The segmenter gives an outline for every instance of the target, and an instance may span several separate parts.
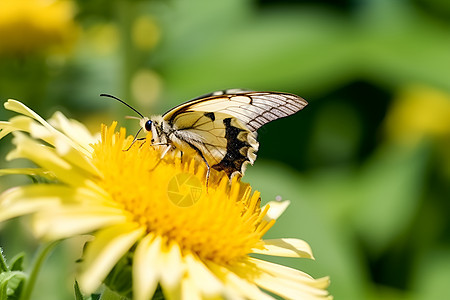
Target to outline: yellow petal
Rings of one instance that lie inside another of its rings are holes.
[[[0,139],[1,139],[10,133],[15,130],[15,129],[10,126],[9,122],[1,121],[0,122]]]
[[[178,286],[170,288],[171,289],[166,289],[163,287],[162,286],[164,297],[165,299],[170,300],[176,300],[183,299],[182,296],[182,281],[181,279],[178,283]]]
[[[30,118],[25,116],[19,115],[21,116],[17,116],[13,117],[8,121],[1,121],[0,124],[0,131],[1,129],[0,135],[0,139],[2,138],[13,131],[20,130],[24,131],[23,127],[24,128],[29,128],[31,122],[35,122]]]
[[[164,271],[161,275],[161,285],[167,290],[171,291],[175,289],[179,288],[180,282],[182,277],[185,272],[185,268],[182,259],[182,255],[178,244],[172,241],[166,250],[166,253],[163,258],[164,260]]]
[[[220,280],[224,282],[224,286],[229,290],[235,291],[248,299],[253,299],[270,300],[275,299],[262,291],[252,282],[250,282],[243,278],[238,276],[232,271],[232,267],[230,265],[230,270],[223,266],[210,262],[208,266]],[[231,299],[233,297],[228,297]]]
[[[33,224],[33,230],[35,235],[41,238],[49,240],[55,240],[77,235],[90,233],[98,229],[116,224],[125,222],[126,218],[122,210],[101,205],[80,206],[78,205],[65,205],[60,207],[54,206],[45,210],[41,210],[34,215]]]
[[[86,155],[90,154],[90,152],[86,150],[90,146],[86,145],[81,146],[72,140],[67,136],[57,130],[41,117],[22,103],[15,100],[10,99],[4,104],[5,108],[11,110],[29,117],[35,120],[41,124],[44,128],[37,126],[36,127],[36,123],[31,122],[28,130],[34,137],[44,139],[48,142],[54,145],[54,142],[48,141],[50,138],[62,140],[67,143],[72,147]]]
[[[87,245],[82,263],[82,273],[78,280],[81,289],[87,294],[91,294],[98,288],[114,266],[118,261],[134,244],[142,235],[145,229],[132,223],[126,223],[119,225],[113,226],[106,229],[102,230],[95,234],[95,239]]]
[[[48,185],[32,185],[28,186],[11,188],[0,195],[0,221],[2,221],[18,216],[32,213],[60,203],[60,190],[51,190]],[[66,196],[70,198],[72,194],[69,189],[64,189],[68,192]]]
[[[155,291],[157,286],[162,269],[161,262],[161,253],[162,241],[161,237],[155,237],[151,234],[149,234],[140,241],[137,246],[134,257],[133,272],[133,297],[137,300],[146,300],[151,298]]]
[[[309,244],[302,240],[293,238],[283,238],[279,239],[272,239],[263,241],[264,245],[263,249],[256,248],[252,249],[253,253],[275,256],[290,257],[294,257],[307,258],[314,259],[311,248],[310,248]]]
[[[54,177],[50,172],[40,168],[12,168],[8,169],[0,169],[0,176],[5,175],[24,175],[35,176],[44,177],[48,179],[55,179]]]
[[[82,170],[95,176],[101,176],[98,170],[91,162],[90,158],[82,154],[79,150],[72,147],[63,140],[61,139],[55,139],[55,148],[57,153],[63,158],[75,166],[81,168]]]
[[[77,143],[71,142],[66,136],[55,130],[51,130],[28,117],[24,116],[17,116],[10,119],[9,127],[4,130],[4,135],[14,130],[29,132],[32,137],[36,139],[41,139],[55,147],[56,153],[69,162],[95,175],[98,175],[98,171],[92,164],[88,158],[91,156],[92,149],[88,150],[88,148],[92,146],[87,145],[81,146]],[[80,152],[80,147],[85,148],[83,152]]]
[[[9,132],[16,131],[22,131],[30,133],[34,137],[44,140],[48,143],[53,145],[54,135],[50,129],[44,126],[29,116],[20,115],[11,118],[8,122],[0,122],[0,128],[3,130],[9,130]],[[6,135],[6,133],[2,135],[2,137]]]
[[[83,147],[87,152],[92,152],[93,148],[92,148],[91,144],[95,143],[99,138],[94,137],[83,124],[75,120],[66,118],[61,112],[55,112],[52,117],[48,121],[49,123],[79,145]]]
[[[319,279],[315,279],[305,273],[295,269],[258,259],[252,258],[248,258],[248,262],[255,264],[262,272],[255,276],[255,282],[259,285],[266,289],[284,297],[292,298],[292,295],[296,294],[296,293],[304,295],[304,297],[311,296],[320,297],[316,299],[320,299],[328,297],[328,293],[325,289],[329,284],[329,277],[324,277]]]
[[[297,284],[288,281],[282,278],[279,278],[263,273],[254,280],[257,284],[267,290],[284,298],[293,299],[306,299],[315,300],[332,299],[332,297],[328,295],[327,291],[322,289],[316,288],[306,284]]]
[[[105,198],[105,195],[97,193],[97,191],[81,187],[73,187],[61,184],[53,184],[48,183],[44,184],[36,184],[12,188],[6,191],[0,195],[0,204],[2,209],[7,209],[9,205],[21,201],[27,205],[32,205],[33,201],[38,201],[42,199],[51,199],[53,204],[58,205],[66,203],[69,204],[77,204],[85,206],[98,205],[102,205],[110,207],[119,207],[119,205],[108,198]],[[40,169],[24,169],[29,172],[23,174],[35,175],[34,170],[38,170]],[[13,174],[19,174],[23,169],[11,169]],[[9,171],[10,169],[5,170],[0,170],[0,173],[4,173],[1,171]],[[10,172],[6,172],[6,174],[11,174]]]
[[[181,299],[198,300],[202,300],[203,298],[199,289],[195,283],[192,277],[189,273],[187,273],[182,282],[182,295]]]
[[[199,290],[202,295],[206,297],[212,297],[216,296],[221,295],[223,291],[223,287],[221,283],[207,267],[199,260],[191,254],[184,255],[184,260],[188,269],[192,282],[195,286],[197,290]]]
[[[160,275],[160,282],[165,298],[169,300],[176,300],[181,299],[183,275],[185,274],[186,269],[184,264],[182,260],[182,254],[179,246],[176,242],[172,241],[166,246],[161,250],[166,254],[162,256],[162,260],[164,268]]]
[[[329,284],[329,278],[327,277],[321,278],[317,280],[305,273],[291,268],[260,260],[249,257],[248,261],[253,264],[261,271],[254,276],[254,282],[263,288],[285,298],[300,299],[331,299],[331,297],[325,289]]]
[[[73,165],[66,161],[51,148],[43,145],[31,139],[25,135],[19,132],[14,132],[14,141],[18,147],[7,155],[8,160],[19,158],[26,158],[34,162],[44,169],[51,170],[59,180],[73,186],[95,186],[91,183],[89,183],[86,175],[82,170],[74,167]]]
[[[269,206],[269,209],[267,213],[264,218],[264,220],[268,222],[272,220],[276,220],[287,208],[291,202],[288,200],[284,201],[272,201],[268,202],[265,206],[260,209],[264,210],[266,206]]]
[[[23,115],[31,117],[31,118],[36,120],[40,123],[47,127],[51,128],[51,126],[41,117],[32,110],[27,107],[27,106],[20,102],[12,99],[9,99],[8,101],[4,103],[4,107],[9,110],[16,112]]]
[[[249,262],[254,264],[261,270],[274,276],[277,276],[299,282],[307,282],[313,284],[315,283],[315,279],[306,273],[292,268],[277,264],[258,259],[249,257],[248,260]]]

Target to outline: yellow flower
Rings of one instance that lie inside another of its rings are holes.
[[[73,43],[77,33],[77,28],[73,20],[74,12],[73,2],[60,0],[2,0],[0,3],[0,54],[17,54],[21,55],[39,52],[57,48],[60,50],[68,50]]]
[[[132,286],[134,299],[150,299],[159,285],[167,299],[197,299],[214,297],[237,299],[273,299],[265,290],[286,298],[305,299],[331,299],[326,289],[329,284],[328,277],[316,279],[300,271],[252,257],[251,253],[289,257],[313,258],[309,245],[304,241],[292,238],[264,240],[263,236],[287,206],[288,202],[271,203],[261,208],[259,192],[251,192],[250,186],[235,178],[230,183],[226,174],[212,171],[207,189],[205,185],[205,165],[192,157],[168,155],[160,161],[160,151],[149,145],[151,141],[138,141],[127,150],[132,141],[123,128],[116,132],[116,122],[109,127],[102,126],[100,139],[93,138],[82,125],[57,113],[47,122],[20,102],[9,100],[4,107],[20,114],[6,122],[0,122],[0,138],[12,132],[16,147],[6,159],[25,158],[39,166],[35,169],[3,169],[4,174],[32,174],[49,179],[44,183],[15,187],[0,195],[0,221],[25,214],[33,214],[33,230],[36,235],[46,240],[55,240],[82,234],[93,233],[93,239],[86,247],[78,279],[81,289],[87,293],[92,293],[99,287],[120,259],[128,253],[132,252]]]
[[[412,144],[416,143],[425,137],[431,137],[444,140],[448,140],[450,136],[450,94],[444,92],[433,88],[421,85],[412,85],[402,90],[393,105],[386,119],[386,131],[391,139]]]
[[[161,32],[159,27],[156,22],[152,17],[145,15],[141,15],[134,21],[131,34],[132,40],[135,46],[139,49],[143,51],[147,51],[152,49],[156,46],[160,39]]]

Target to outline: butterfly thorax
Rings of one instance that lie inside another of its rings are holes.
[[[152,116],[151,118],[147,118],[143,121],[141,121],[141,126],[143,126],[143,129],[147,131],[151,131],[152,135],[152,145],[157,146],[163,146],[163,153],[164,153],[170,150],[176,150],[181,151],[182,154],[194,154],[197,152],[192,147],[190,143],[194,142],[203,141],[202,137],[196,134],[187,131],[183,131],[178,128],[174,126],[160,116]],[[145,127],[145,123],[150,120],[151,126],[150,130]]]

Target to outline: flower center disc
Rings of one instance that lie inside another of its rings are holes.
[[[182,250],[193,252],[202,259],[212,260],[219,263],[227,263],[250,253],[252,248],[258,247],[262,236],[268,229],[267,223],[261,220],[266,213],[260,210],[259,192],[251,193],[250,187],[235,178],[231,183],[225,173],[212,170],[207,187],[205,186],[206,178],[206,165],[192,156],[184,155],[182,160],[176,156],[176,152],[168,153],[164,159],[160,159],[164,146],[151,146],[150,137],[143,141],[136,141],[130,149],[126,150],[132,140],[132,136],[126,137],[125,129],[115,132],[115,122],[110,128],[102,127],[102,140],[94,145],[93,162],[103,175],[97,182],[129,216],[130,220],[146,228],[147,232],[165,237],[167,241],[176,241]]]

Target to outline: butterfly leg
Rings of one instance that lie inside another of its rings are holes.
[[[171,145],[169,143],[161,142],[157,143],[152,143],[151,146],[155,146],[166,145]]]
[[[137,140],[144,140],[147,138],[137,138],[137,137],[141,131],[142,129],[143,128],[139,129],[135,136],[134,137],[133,141],[132,142],[128,148],[122,151],[128,151]]]
[[[206,188],[208,192],[208,186],[210,174],[210,168],[211,170],[210,166],[207,161],[203,154],[198,148],[194,148],[200,156],[206,165],[207,166],[206,179]]]
[[[208,187],[210,174],[210,170],[211,168],[209,164],[203,154],[201,150],[194,145],[188,142],[187,143],[191,148],[195,150],[202,159],[206,165],[207,169],[206,176],[206,189],[208,193]]]
[[[160,157],[160,158],[154,167],[149,170],[152,171],[157,167],[168,152],[172,147],[172,145],[167,143],[159,143],[155,145],[167,145],[167,147],[164,151]],[[154,145],[156,144],[152,144],[152,146]]]
[[[162,160],[171,148],[172,146],[169,144],[164,144],[168,146],[167,147],[162,154],[160,158],[160,160]]]
[[[145,144],[146,140],[145,138],[141,138],[145,140],[144,141],[139,147],[140,148]],[[139,140],[141,140],[140,138]]]
[[[136,141],[141,141],[147,139],[145,138],[137,138],[139,139],[134,139],[130,145],[127,149],[123,149],[122,151],[126,151],[125,152],[129,150],[133,145]],[[141,144],[140,147],[142,147],[142,145],[146,142],[144,141],[145,142]]]

